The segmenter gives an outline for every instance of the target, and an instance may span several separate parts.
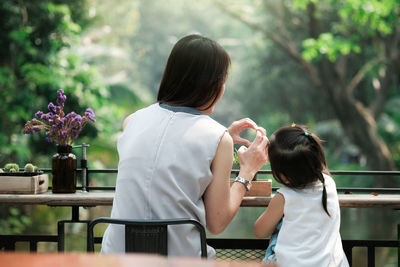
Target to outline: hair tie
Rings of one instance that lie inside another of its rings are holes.
[[[309,136],[309,134],[306,130],[304,133],[305,136]]]
[[[291,127],[295,127],[297,125],[293,122],[292,121]]]

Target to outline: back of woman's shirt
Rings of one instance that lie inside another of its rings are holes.
[[[330,266],[349,266],[343,250],[339,231],[340,225],[340,211],[335,182],[330,176],[324,174],[325,182],[327,193],[327,208],[330,216],[324,211],[322,203],[322,183],[318,181],[308,186],[304,189],[294,189],[284,186],[277,191],[285,197],[283,224],[279,233],[275,251],[278,265],[284,267],[297,266],[295,267],[308,266],[306,267],[315,266],[321,267]]]
[[[210,167],[220,140],[227,129],[208,116],[201,113],[196,109],[184,107],[173,107],[157,103],[134,113],[118,142],[119,161],[115,195],[111,217],[129,219],[156,219],[189,218],[194,219],[206,226],[204,203],[202,197],[207,187],[213,178]],[[169,226],[168,235],[168,256],[200,256],[201,251],[199,233],[193,226],[187,225]],[[105,232],[102,247],[102,253],[113,253],[124,252],[124,232],[122,226],[110,225]],[[208,256],[215,256],[215,251],[208,246]]]

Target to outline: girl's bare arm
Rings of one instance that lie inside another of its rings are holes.
[[[254,225],[254,232],[257,238],[265,238],[271,235],[275,229],[281,218],[283,217],[284,205],[285,200],[283,195],[277,192],[270,202],[266,210],[260,216],[257,220]]]

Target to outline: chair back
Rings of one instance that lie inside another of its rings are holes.
[[[154,253],[164,255],[168,255],[168,225],[173,225],[190,224],[195,226],[199,232],[201,244],[201,257],[207,257],[206,238],[205,230],[202,224],[195,220],[183,218],[175,219],[153,220],[116,219],[112,218],[101,217],[91,221],[88,225],[87,238],[87,251],[92,252],[94,251],[94,236],[93,232],[94,226],[100,223],[116,224],[125,225],[125,252],[131,252]]]

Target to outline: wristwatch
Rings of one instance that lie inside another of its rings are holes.
[[[238,176],[238,177],[235,178],[234,182],[237,182],[242,183],[245,187],[247,192],[248,191],[251,189],[251,184],[252,186],[251,182],[243,178]]]

